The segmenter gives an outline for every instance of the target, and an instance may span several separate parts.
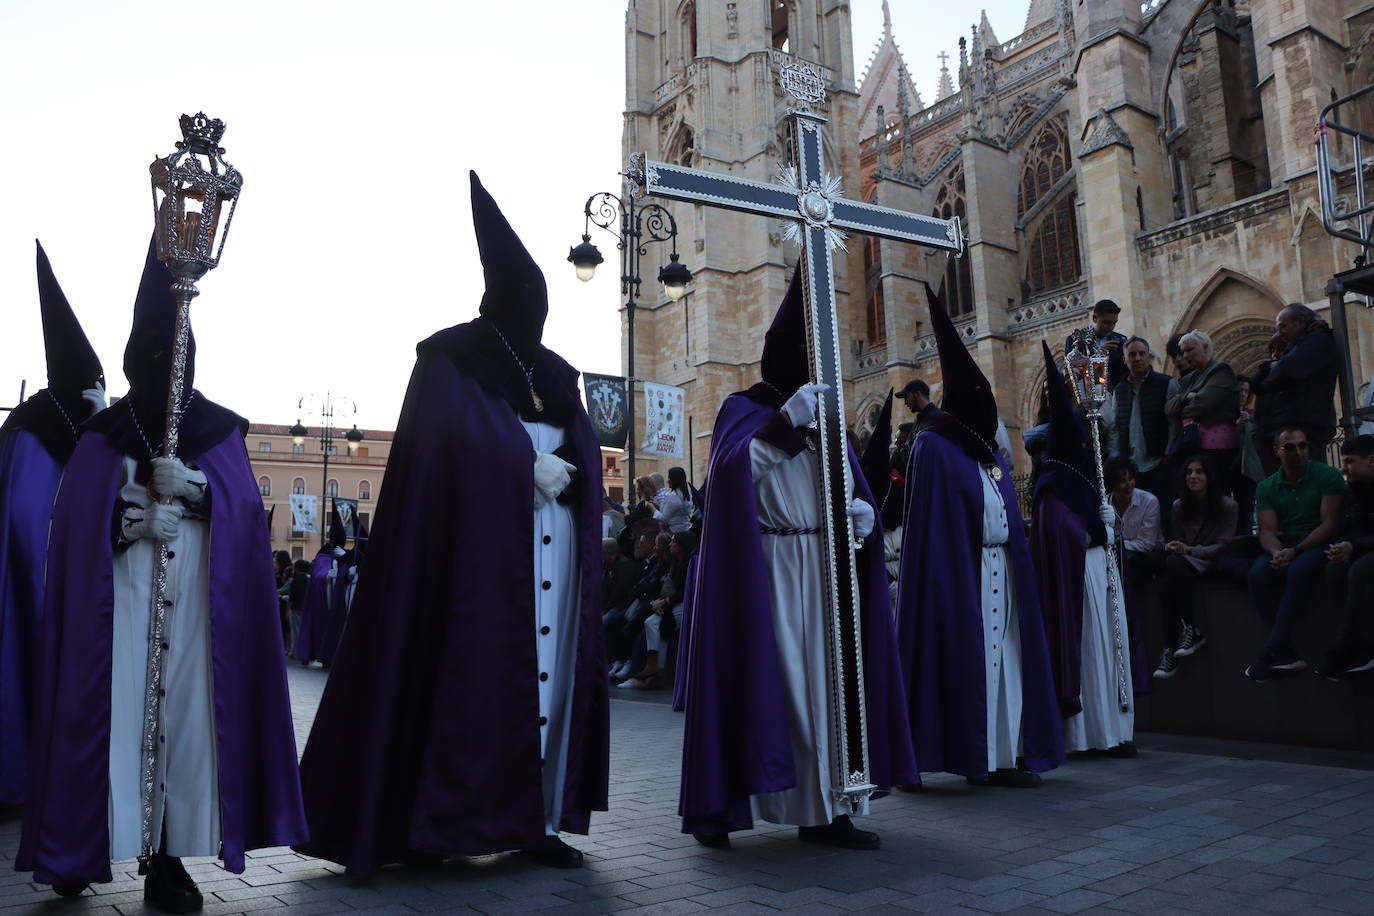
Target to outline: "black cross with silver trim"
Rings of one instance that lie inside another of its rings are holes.
[[[788,220],[787,237],[801,243],[811,377],[830,386],[819,398],[820,466],[819,489],[823,511],[827,565],[825,582],[829,606],[828,637],[836,795],[856,808],[873,790],[868,759],[859,595],[852,528],[846,510],[851,478],[844,421],[843,384],[836,313],[832,250],[842,245],[848,231],[962,253],[962,228],[958,219],[947,220],[843,199],[838,181],[825,171],[820,126],[827,120],[810,107],[825,102],[825,83],[816,68],[796,63],[783,66],[779,83],[799,104],[789,112],[795,160],[784,169],[780,183],[771,184],[649,160],[644,152],[631,156],[627,174],[637,193]]]

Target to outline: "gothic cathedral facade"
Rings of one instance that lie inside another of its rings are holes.
[[[1160,355],[1170,335],[1197,328],[1212,335],[1218,357],[1247,373],[1264,357],[1277,311],[1291,301],[1326,312],[1325,286],[1334,272],[1351,267],[1356,250],[1324,232],[1318,195],[1312,127],[1327,103],[1374,81],[1374,4],[1354,0],[1030,0],[1023,33],[1001,42],[985,18],[958,41],[957,80],[946,70],[927,105],[912,82],[888,22],[857,81],[847,0],[630,0],[626,22],[627,91],[623,151],[760,180],[773,180],[787,155],[786,101],[776,86],[777,68],[794,57],[818,66],[828,83],[826,159],[847,195],[900,209],[962,218],[969,247],[962,258],[900,243],[852,237],[836,271],[849,421],[862,439],[889,389],[920,376],[939,398],[939,364],[928,328],[923,282],[938,290],[994,388],[1013,443],[1037,419],[1043,382],[1042,338],[1059,354],[1068,331],[1086,324],[1093,301],[1110,297],[1123,307],[1119,329],[1148,339]],[[757,381],[762,340],[798,252],[768,219],[673,203],[683,255],[695,278],[682,301],[647,300],[637,313],[637,376],[686,388],[692,478],[704,476],[714,414],[723,396]],[[1349,310],[1356,386],[1374,369],[1374,325],[1362,303]]]

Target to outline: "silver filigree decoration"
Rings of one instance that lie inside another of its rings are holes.
[[[785,65],[780,69],[779,86],[807,109],[812,105],[822,105],[826,99],[826,88],[824,79],[816,68],[799,62],[793,62]]]
[[[833,217],[833,201],[842,197],[841,179],[823,171],[821,182],[810,182],[805,189],[801,187],[795,166],[785,165],[780,168],[776,183],[795,192],[797,196],[799,221],[787,220],[782,225],[782,240],[800,244],[802,239],[802,227],[823,229],[829,251],[846,250],[845,242],[847,234],[831,225]]]

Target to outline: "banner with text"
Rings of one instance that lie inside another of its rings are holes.
[[[289,494],[292,517],[292,530],[310,533],[318,533],[316,519],[318,510],[317,497],[313,495],[303,494]]]
[[[587,409],[595,429],[599,444],[606,447],[624,449],[628,438],[627,429],[628,400],[624,377],[599,375],[584,373],[584,381]]]
[[[653,454],[677,458],[684,458],[684,392],[682,388],[645,381],[645,436],[641,451]]]

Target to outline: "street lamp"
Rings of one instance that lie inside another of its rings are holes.
[[[352,417],[356,412],[356,402],[346,397],[334,397],[327,390],[323,397],[313,394],[302,397],[298,402],[298,409],[321,420],[319,439],[323,456],[320,535],[322,549],[327,542],[328,526],[326,509],[328,494],[328,470],[329,456],[336,432],[333,422],[336,413]],[[354,456],[365,436],[355,425],[344,436],[349,454]],[[295,445],[303,445],[310,432],[299,420],[288,431]]]
[[[629,487],[633,488],[635,479],[635,366],[634,321],[641,284],[640,260],[652,242],[671,242],[670,261],[659,270],[658,278],[668,299],[675,302],[682,299],[692,278],[690,270],[680,262],[676,247],[677,227],[671,212],[657,203],[637,204],[633,194],[622,198],[607,192],[599,192],[589,197],[584,206],[584,230],[581,243],[571,248],[568,259],[574,266],[578,280],[589,282],[604,258],[591,240],[590,227],[594,225],[610,233],[616,240],[621,256],[621,293],[626,297],[627,331],[628,432],[627,445]]]

